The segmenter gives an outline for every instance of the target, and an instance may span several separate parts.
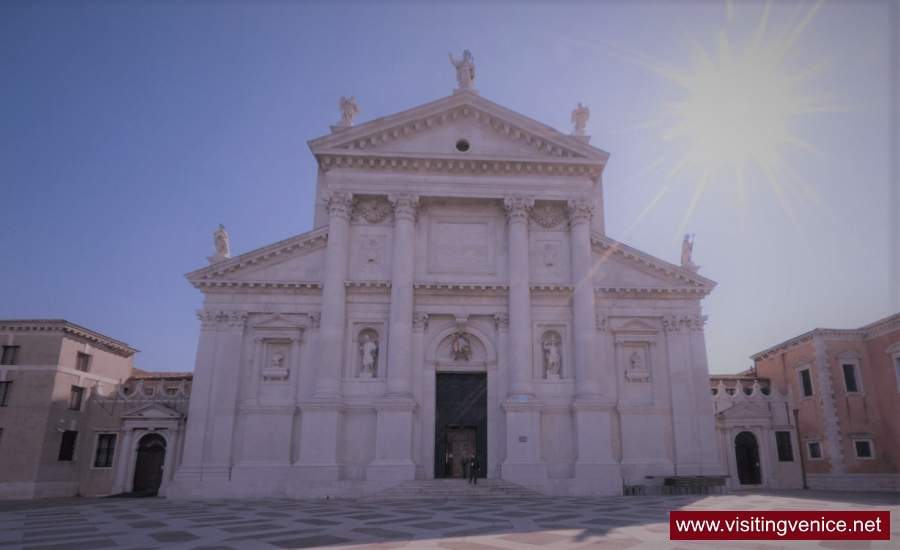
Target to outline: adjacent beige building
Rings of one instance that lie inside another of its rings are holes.
[[[121,342],[64,320],[0,320],[0,341],[3,345],[0,366],[0,499],[20,499],[102,495],[132,490],[135,481],[143,483],[148,466],[138,462],[142,447],[152,446],[158,456],[160,447],[176,457],[186,407],[190,374],[145,373],[133,367],[133,358],[137,350]],[[161,473],[170,475],[175,461],[170,459]],[[158,436],[145,441],[143,436],[152,433]]]

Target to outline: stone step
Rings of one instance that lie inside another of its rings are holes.
[[[501,479],[479,479],[478,484],[471,484],[462,479],[435,479],[433,480],[415,480],[406,482],[371,496],[365,500],[476,500],[499,499],[544,498],[543,494]]]

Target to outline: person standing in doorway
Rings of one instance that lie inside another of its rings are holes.
[[[469,483],[477,484],[477,472],[479,468],[479,462],[474,452],[471,452],[468,461],[468,465]]]

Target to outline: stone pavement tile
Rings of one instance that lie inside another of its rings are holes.
[[[573,550],[627,550],[643,543],[639,540],[630,538],[624,539],[605,537],[600,540],[592,542],[582,546],[573,547]]]
[[[871,541],[853,541],[847,540],[845,541],[823,541],[819,543],[819,547],[841,550],[867,550],[871,548]]]
[[[313,525],[327,526],[334,525],[338,525],[341,523],[338,521],[321,519],[317,518],[296,518],[292,520],[295,522]]]
[[[368,543],[356,546],[352,546],[342,547],[348,550],[392,550],[398,548],[405,547],[407,542],[401,541],[385,541],[385,542],[370,544]]]
[[[528,533],[518,533],[499,537],[500,539],[518,543],[540,546],[549,545],[566,539],[569,537],[541,532],[530,532]]]
[[[411,533],[391,530],[378,527],[357,527],[350,530],[353,532],[385,539],[411,539],[415,536]]]
[[[86,541],[68,542],[46,545],[39,545],[33,546],[27,545],[20,547],[24,550],[89,550],[103,548],[112,548],[117,547],[117,543],[107,538],[99,538]]]
[[[287,549],[310,548],[317,548],[352,542],[351,540],[327,534],[317,535],[272,541],[268,541],[269,544],[278,548]]]
[[[458,530],[450,532],[444,534],[444,537],[451,538],[457,538],[483,535],[498,534],[511,530],[513,526],[511,523],[499,523],[494,525],[474,527],[467,529]]]
[[[199,537],[192,533],[185,531],[163,531],[150,534],[149,536],[158,541],[164,543],[186,542],[198,539]]]
[[[441,521],[426,521],[428,522],[410,523],[404,523],[404,526],[427,530],[445,530],[452,527],[462,527],[466,525],[464,523]],[[413,521],[419,521],[418,519]]]
[[[315,534],[322,534],[327,533],[325,529],[284,529],[276,531],[270,531],[266,533],[259,533],[229,537],[225,540],[228,542],[235,542],[251,540],[261,540],[281,538],[292,536],[302,535],[307,536]]]
[[[439,547],[451,550],[497,550],[505,547],[499,546],[495,546],[484,544],[483,541],[476,542],[454,539],[445,541],[443,540],[439,543]]]
[[[152,528],[163,527],[167,525],[161,521],[153,520],[144,520],[146,521],[133,522],[128,524],[131,528],[135,529]]]

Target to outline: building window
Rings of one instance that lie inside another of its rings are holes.
[[[9,398],[12,382],[10,381],[0,381],[0,406],[8,406]]]
[[[64,430],[62,436],[58,459],[60,461],[72,461],[74,458],[78,435],[78,431]]]
[[[794,462],[791,440],[791,435],[789,431],[775,431],[776,440],[777,454],[779,462]]]
[[[0,444],[2,444],[2,440],[4,428],[0,428]]]
[[[895,374],[897,379],[898,391],[900,391],[900,355],[899,355],[895,357],[894,358]]]
[[[0,364],[5,365],[14,365],[18,364],[18,358],[20,346],[3,346],[2,360],[0,360]]]
[[[91,355],[82,352],[78,352],[76,360],[76,370],[84,372],[88,372],[89,367],[91,358]]]
[[[821,445],[821,443],[817,441],[807,442],[808,457],[812,460],[819,460],[823,459]]]
[[[865,459],[870,460],[874,459],[873,442],[871,439],[853,439],[855,455],[857,459]]]
[[[71,390],[69,408],[72,410],[80,411],[83,403],[84,393],[85,388],[72,385]]]
[[[860,387],[858,375],[858,369],[856,364],[848,363],[842,364],[842,368],[845,386],[847,393],[860,393]]]
[[[802,397],[808,397],[813,395],[812,385],[810,371],[809,369],[803,369],[799,371],[800,383],[802,390]]]
[[[116,434],[98,434],[96,453],[94,463],[94,467],[99,468],[108,468],[113,466],[113,460],[117,436]]]

